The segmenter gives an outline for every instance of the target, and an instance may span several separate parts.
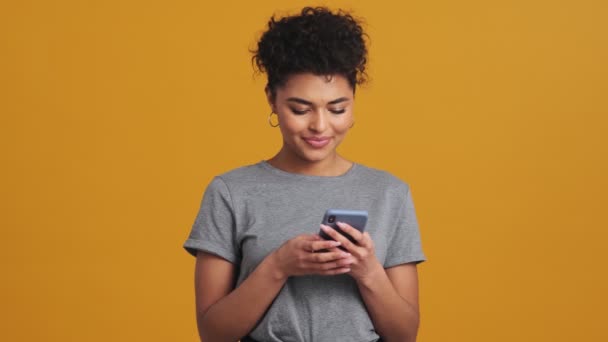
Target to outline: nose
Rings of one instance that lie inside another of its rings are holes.
[[[316,110],[315,114],[310,116],[309,128],[311,131],[318,132],[322,132],[326,130],[328,123],[328,118],[325,116],[327,115],[323,109],[321,109],[317,111]]]

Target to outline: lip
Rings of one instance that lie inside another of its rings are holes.
[[[306,137],[302,139],[309,144],[311,146],[315,148],[322,148],[324,147],[330,142],[331,138],[329,137]]]

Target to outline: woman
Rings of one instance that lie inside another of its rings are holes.
[[[282,149],[269,160],[235,169],[215,177],[206,189],[200,209],[184,248],[196,257],[195,279],[197,320],[201,339],[207,341],[415,341],[419,322],[417,264],[424,260],[414,208],[408,185],[386,172],[370,168],[346,159],[335,150],[354,123],[354,98],[356,84],[363,83],[367,51],[361,26],[350,14],[340,11],[335,13],[324,7],[306,8],[298,15],[270,20],[268,29],[258,43],[253,59],[260,70],[267,73],[268,81],[265,91],[271,109],[270,126],[279,126],[283,139]],[[340,228],[354,238],[355,244],[328,226],[320,227],[335,240],[324,240],[318,234],[323,213],[330,208],[368,210],[369,218],[364,234],[343,223]]]

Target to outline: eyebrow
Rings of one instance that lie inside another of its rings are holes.
[[[313,103],[309,101],[305,100],[301,98],[294,97],[290,97],[286,100],[289,101],[294,102],[306,105],[312,105]],[[328,102],[328,104],[335,104],[349,100],[350,99],[346,97],[342,97]]]

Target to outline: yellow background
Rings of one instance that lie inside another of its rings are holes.
[[[0,341],[196,341],[192,258],[181,247],[191,227],[204,189],[213,175],[272,156],[280,148],[280,133],[266,122],[269,109],[263,94],[264,76],[253,77],[248,48],[252,48],[272,13],[291,13],[310,2],[298,1],[207,2],[201,1],[5,1],[0,12],[0,60],[1,224]],[[349,9],[366,18],[370,37],[370,84],[357,90],[356,125],[340,149],[345,156],[364,164],[389,171],[411,184],[428,261],[420,266],[422,322],[418,341],[606,341],[607,276],[607,217],[608,13],[606,1],[332,1],[323,4]]]

